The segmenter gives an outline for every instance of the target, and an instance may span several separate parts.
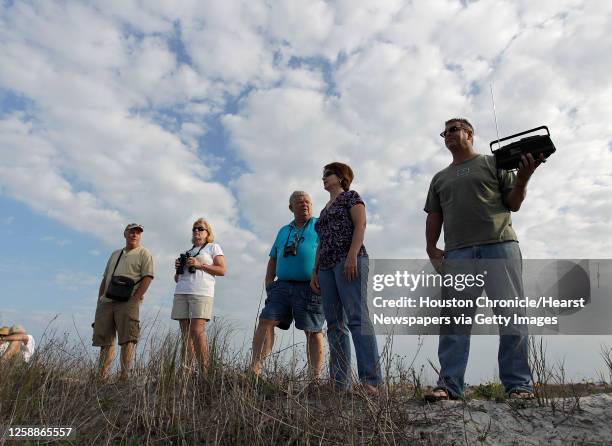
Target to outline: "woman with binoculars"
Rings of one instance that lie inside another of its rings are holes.
[[[214,242],[214,233],[209,223],[204,218],[200,218],[193,223],[192,232],[192,239],[193,247],[176,259],[175,264],[176,272],[174,278],[176,285],[172,310],[171,318],[179,321],[182,336],[184,365],[189,371],[195,356],[205,377],[208,371],[208,345],[205,330],[205,324],[211,319],[214,296],[215,276],[223,276],[226,271],[223,252],[220,246]]]

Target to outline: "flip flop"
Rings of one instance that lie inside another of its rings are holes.
[[[427,402],[436,402],[446,400],[458,400],[459,398],[451,394],[446,388],[442,387],[436,387],[429,393],[423,396],[423,400]],[[439,394],[443,392],[443,395]],[[438,393],[437,395],[434,393]]]
[[[525,390],[519,389],[513,389],[508,393],[508,397],[509,399],[518,400],[531,400],[535,399],[535,397],[533,393]]]

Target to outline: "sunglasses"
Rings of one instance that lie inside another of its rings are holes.
[[[331,171],[325,171],[323,174],[323,178],[326,178],[332,175],[335,175],[335,172]]]
[[[198,227],[194,227],[192,230],[192,232],[199,232],[206,231],[206,228],[200,226]]]
[[[453,126],[440,133],[440,136],[443,138],[447,136],[449,134],[457,132],[457,131],[465,129],[461,126]]]

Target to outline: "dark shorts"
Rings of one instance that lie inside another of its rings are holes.
[[[325,320],[321,298],[312,292],[308,282],[294,282],[277,280],[266,287],[267,297],[265,302],[265,306],[260,315],[260,319],[279,321],[278,327],[284,330],[289,329],[293,320],[297,329],[313,332],[317,332],[321,331]]]

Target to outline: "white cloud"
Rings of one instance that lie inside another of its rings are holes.
[[[490,0],[470,3],[468,7],[462,8],[457,1],[450,4],[447,14],[434,38],[434,42],[441,48],[445,61],[462,66],[464,62],[470,62],[481,59],[491,61],[501,54],[519,30],[521,24],[519,20],[517,7],[511,2],[500,0]]]
[[[298,0],[292,0],[278,3],[269,9],[268,26],[268,33],[276,40],[288,46],[288,56],[294,55],[300,57],[317,56],[321,54],[321,50],[329,36],[334,26],[334,17],[333,4],[321,1],[302,2]]]
[[[40,3],[18,2],[10,6],[6,5],[3,9],[3,17],[6,24],[2,33],[6,38],[10,33],[14,39],[20,40],[32,50],[39,46],[34,43],[41,43],[48,52],[46,61],[53,67],[68,67],[74,70],[83,70],[86,66],[89,73],[112,66],[116,66],[122,63],[125,55],[122,50],[122,42],[121,30],[98,13],[96,9],[77,2],[50,2]],[[34,76],[38,73],[24,73]]]
[[[286,206],[290,193],[295,190],[307,190],[315,199],[315,210],[323,206],[320,175],[324,164],[339,156],[341,148],[351,143],[355,138],[344,128],[336,123],[337,105],[335,100],[315,91],[286,88],[254,92],[244,102],[240,115],[228,115],[223,118],[224,125],[231,133],[232,141],[241,158],[248,164],[252,173],[245,174],[234,182],[237,189],[243,215],[247,218],[258,234],[263,234],[266,240],[270,240],[278,229],[279,225],[292,217]]]
[[[374,0],[366,0],[356,3],[350,0],[342,0],[334,3],[334,27],[331,31],[331,35],[326,43],[324,52],[332,61],[341,53],[350,54],[358,50],[363,46],[367,46],[370,42],[379,38],[379,33],[383,33],[392,23],[395,16],[400,13],[405,3],[399,0],[378,1]]]
[[[222,80],[222,88],[231,93],[236,94],[247,85],[269,85],[278,77],[273,65],[274,51],[266,45],[266,37],[260,32],[262,23],[265,19],[266,7],[262,2],[237,1],[221,2],[211,1],[194,3],[180,12],[181,28],[184,45],[198,72],[208,78]]]
[[[143,33],[169,33],[172,29],[172,21],[169,17],[170,12],[182,9],[177,6],[175,2],[169,2],[159,1],[153,2],[138,0],[110,0],[102,3],[98,9],[100,13],[110,17],[119,19],[123,23]],[[168,3],[173,3],[173,9],[170,9]]]

